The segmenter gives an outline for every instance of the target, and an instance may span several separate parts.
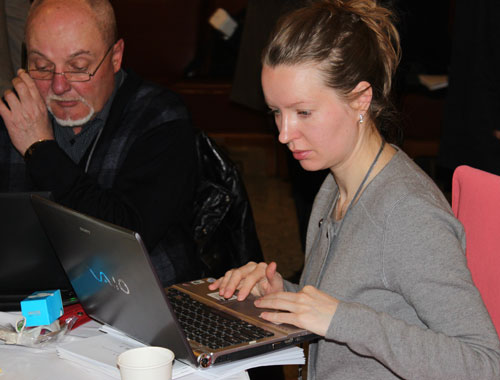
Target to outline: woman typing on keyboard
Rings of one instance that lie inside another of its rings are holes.
[[[243,300],[250,292],[260,297],[255,306],[278,310],[261,314],[261,318],[278,323],[289,323],[309,330],[324,337],[309,346],[308,380],[341,379],[500,379],[500,343],[488,314],[466,266],[464,230],[453,215],[447,201],[433,182],[402,150],[390,143],[396,135],[393,107],[390,101],[391,84],[399,59],[399,36],[391,21],[392,13],[371,0],[320,0],[281,19],[263,55],[262,84],[267,104],[275,117],[281,141],[306,170],[330,169],[330,173],[317,194],[309,224],[304,272],[298,285],[283,280],[274,263],[251,263],[229,272],[210,286],[226,298],[238,290],[238,299]]]

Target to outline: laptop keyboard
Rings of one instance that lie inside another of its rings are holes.
[[[274,334],[261,328],[213,308],[211,308],[192,298],[187,294],[172,288],[167,289],[167,295],[181,326],[183,329],[188,339],[193,340],[212,349],[216,349],[238,344],[251,342],[267,337],[273,336]]]

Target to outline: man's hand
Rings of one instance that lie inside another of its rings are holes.
[[[27,74],[25,70],[19,69],[17,75],[12,81],[15,90],[18,94],[11,90],[5,91],[4,96],[6,104],[0,100],[0,115],[3,119],[9,134],[11,141],[16,148],[23,156],[28,148],[34,143],[41,140],[50,140],[54,139],[52,128],[48,117],[47,108],[32,78]]]

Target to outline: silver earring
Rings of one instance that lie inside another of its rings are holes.
[[[359,117],[359,122],[361,125],[364,121],[364,117],[363,114],[360,114]]]

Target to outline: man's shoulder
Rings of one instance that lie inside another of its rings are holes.
[[[113,100],[103,136],[104,139],[121,138],[128,136],[138,136],[147,134],[153,130],[164,134],[187,133],[192,134],[190,130],[191,120],[189,113],[179,95],[164,87],[144,80],[135,74],[127,73],[127,77],[120,87]]]
[[[155,106],[177,108],[177,107],[186,108],[181,98],[178,94],[164,86],[143,79],[133,72],[128,72],[127,78],[125,80],[119,91],[120,95],[127,98],[131,102],[139,104],[141,107],[147,105],[154,107]]]
[[[111,114],[117,116],[122,120],[127,119],[137,120],[141,119],[154,120],[158,122],[182,119],[189,119],[189,114],[185,105],[180,96],[171,90],[163,86],[144,80],[133,72],[127,71],[127,77],[119,89],[113,101]]]

